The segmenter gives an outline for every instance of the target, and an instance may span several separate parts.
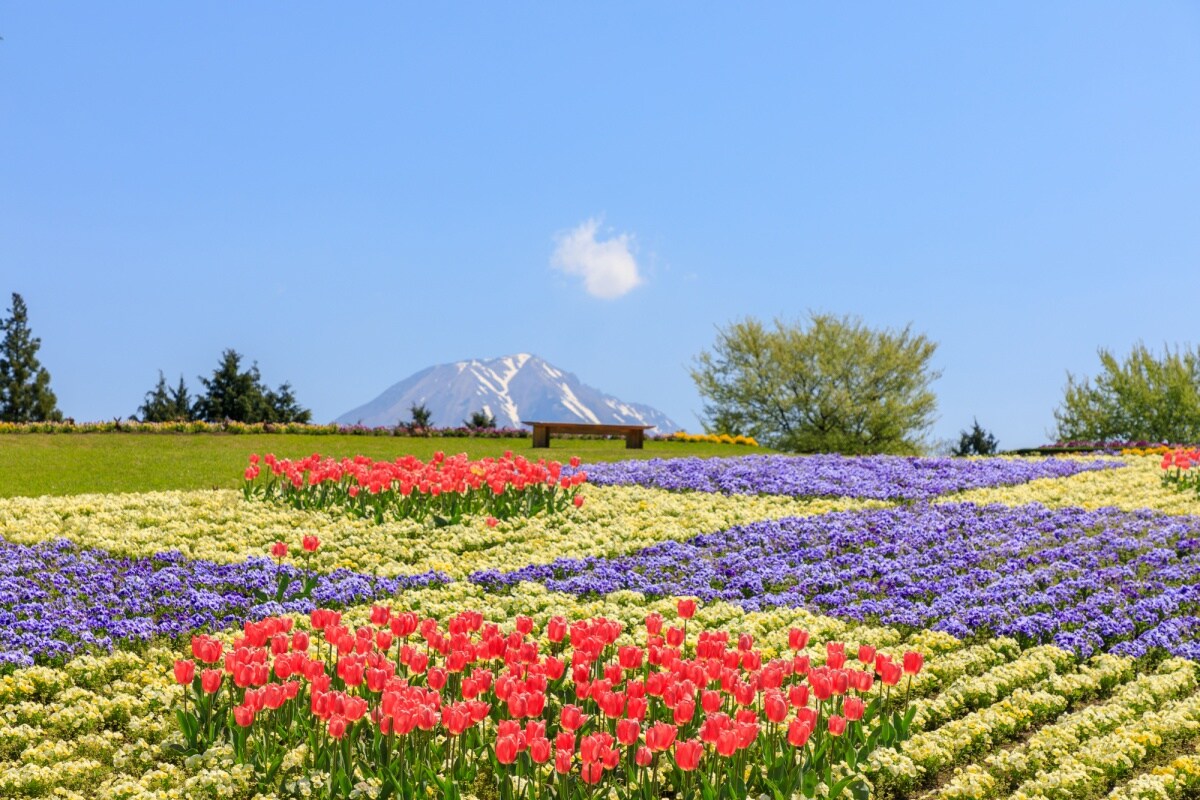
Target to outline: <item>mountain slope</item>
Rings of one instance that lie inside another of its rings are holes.
[[[347,425],[390,426],[409,421],[413,404],[424,404],[432,412],[432,425],[439,427],[458,427],[474,412],[481,410],[495,417],[497,427],[520,427],[520,420],[569,421],[616,424],[635,423],[654,425],[660,434],[679,430],[678,425],[660,411],[644,404],[625,402],[584,384],[574,375],[563,371],[534,355],[518,354],[487,360],[463,361],[426,368],[393,385],[373,400],[338,417],[334,422]]]

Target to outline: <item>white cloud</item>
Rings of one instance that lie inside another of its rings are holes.
[[[586,290],[593,296],[604,299],[614,299],[627,293],[643,282],[638,266],[631,249],[633,238],[628,234],[620,234],[601,241],[597,239],[599,220],[589,219],[570,231],[556,236],[556,247],[551,259],[552,266],[569,275],[578,275],[583,277]]]

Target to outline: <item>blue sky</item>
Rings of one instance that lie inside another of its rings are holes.
[[[801,320],[809,310],[856,315],[877,328],[911,326],[937,341],[938,438],[953,438],[976,417],[1009,448],[1045,442],[1068,372],[1094,374],[1097,349],[1196,342],[1200,268],[1200,6],[1194,3],[774,4],[711,7],[677,4],[390,4],[72,3],[0,3],[0,314],[13,290],[24,295],[62,410],[79,420],[132,414],[161,370],[194,386],[229,346],[257,361],[268,384],[289,380],[318,421],[331,420],[427,364],[531,351],[620,398],[652,404],[695,431],[701,406],[687,368],[721,326],[745,316]]]

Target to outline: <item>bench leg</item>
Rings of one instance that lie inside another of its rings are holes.
[[[549,448],[549,428],[536,425],[533,430],[532,439],[532,448]]]
[[[627,433],[626,436],[626,449],[643,449],[644,435],[644,430],[635,430]]]

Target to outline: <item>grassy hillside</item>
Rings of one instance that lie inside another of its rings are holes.
[[[393,458],[410,453],[427,460],[435,451],[466,452],[473,457],[498,456],[508,450],[529,458],[547,457],[563,461],[576,454],[586,461],[610,461],[631,458],[736,455],[772,452],[763,448],[716,444],[648,441],[644,450],[626,450],[622,440],[551,439],[551,449],[532,449],[530,439],[413,438],[290,434],[169,434],[105,433],[101,434],[0,434],[0,497],[239,487],[248,454],[272,452],[281,457],[300,457],[316,453],[338,457],[362,454],[374,458]]]

